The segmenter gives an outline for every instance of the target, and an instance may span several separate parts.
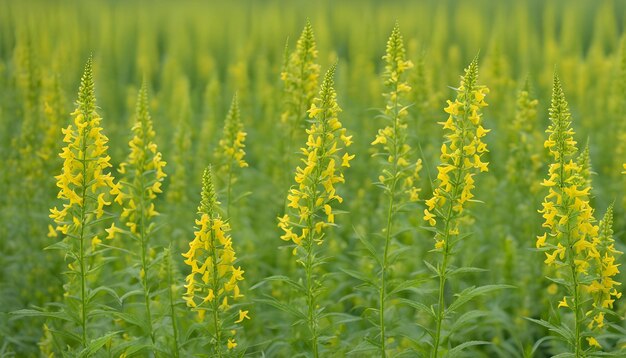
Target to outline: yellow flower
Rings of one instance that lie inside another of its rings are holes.
[[[312,103],[310,109],[307,111],[309,115],[309,118],[313,118],[320,114],[323,109],[318,107],[317,107],[315,103]]]
[[[181,256],[185,258],[184,263],[190,267],[190,273],[186,278],[186,292],[182,295],[188,307],[195,308],[201,308],[217,314],[222,321],[231,315],[226,312],[231,308],[229,300],[237,300],[244,296],[240,293],[239,282],[244,279],[244,272],[241,268],[234,265],[236,261],[236,254],[232,245],[232,240],[229,235],[230,227],[228,223],[222,220],[218,212],[218,202],[209,166],[203,173],[203,184],[200,204],[198,208],[199,217],[195,222],[197,226],[194,234],[194,238],[189,244],[189,250]],[[249,318],[246,311],[240,311],[240,320],[234,323],[238,323],[245,318]],[[288,223],[288,217],[282,219]]]
[[[229,111],[226,118],[222,137],[219,141],[218,146],[215,153],[216,157],[220,158],[222,162],[221,171],[232,170],[231,165],[236,165],[242,168],[248,166],[244,159],[245,153],[245,138],[247,135],[243,130],[237,94],[234,94]]]
[[[553,295],[555,295],[558,291],[558,285],[554,283],[551,283],[547,288],[547,290],[548,294]]]
[[[589,345],[589,346],[599,348],[601,348],[601,346],[597,340],[593,337],[587,337],[586,339]]]
[[[107,154],[107,147],[108,138],[103,134],[100,125],[101,118],[96,111],[92,65],[91,59],[89,59],[82,77],[79,92],[78,106],[72,114],[74,118],[74,125],[70,125],[63,130],[65,146],[59,155],[64,161],[62,167],[61,174],[55,176],[59,190],[57,197],[66,202],[62,211],[55,208],[51,209],[51,217],[58,225],[57,229],[66,235],[71,228],[81,235],[91,235],[90,230],[84,230],[85,223],[83,219],[77,219],[75,208],[80,207],[96,214],[96,218],[101,218],[104,213],[104,207],[111,204],[107,199],[109,193],[115,186],[114,179],[106,170],[111,167],[110,158]],[[73,227],[64,226],[67,221],[74,222]],[[65,232],[61,231],[62,227]]]
[[[547,130],[548,138],[543,145],[548,149],[553,160],[549,166],[547,178],[543,182],[548,192],[539,211],[545,220],[542,226],[547,228],[547,232],[537,238],[537,247],[545,247],[547,234],[555,241],[556,247],[552,246],[546,253],[545,264],[556,266],[555,271],[566,271],[559,274],[568,280],[568,291],[574,291],[579,298],[581,292],[590,293],[592,300],[578,298],[569,302],[564,297],[557,307],[570,307],[574,312],[585,311],[586,315],[594,318],[586,325],[590,329],[604,327],[604,314],[601,310],[613,304],[613,297],[610,291],[614,284],[612,277],[618,273],[617,266],[612,265],[616,257],[610,248],[613,242],[612,235],[612,206],[607,210],[607,214],[599,226],[595,225],[594,211],[590,204],[590,189],[588,148],[578,157],[576,143],[573,138],[574,132],[571,126],[571,118],[560,81],[555,74],[550,112],[550,124]],[[594,337],[587,337],[590,346],[600,347]],[[576,326],[588,318],[579,318],[576,314]]]
[[[453,116],[455,116],[459,115],[459,107],[463,104],[456,100],[453,102],[449,100],[447,100],[448,106],[443,110],[447,113]]]
[[[51,238],[54,237],[58,237],[58,234],[56,230],[52,225],[48,225],[48,232],[47,236]]]
[[[379,129],[375,139],[371,144],[375,146],[380,144],[382,148],[377,147],[375,155],[385,158],[383,173],[380,177],[380,183],[386,187],[384,192],[396,199],[396,193],[392,191],[392,185],[398,182],[403,186],[399,188],[399,191],[409,195],[398,197],[399,203],[416,200],[416,193],[411,182],[419,179],[419,170],[422,166],[416,166],[416,171],[411,172],[409,168],[412,161],[408,158],[412,151],[407,141],[408,124],[406,118],[408,114],[405,103],[409,102],[406,96],[411,87],[406,83],[407,71],[412,67],[412,63],[406,60],[406,53],[403,38],[400,32],[399,27],[396,23],[387,42],[386,53],[383,57],[385,61],[385,67],[382,75],[387,92],[383,94],[387,101],[384,109],[385,119],[389,122],[384,128]]]
[[[243,321],[245,319],[250,319],[250,318],[248,314],[249,311],[246,310],[246,311],[239,310],[239,319],[235,321],[235,323],[239,323]]]
[[[303,30],[296,44],[296,49],[287,57],[281,72],[281,79],[284,84],[283,96],[284,98],[284,109],[281,115],[281,121],[291,127],[287,130],[290,132],[298,128],[303,123],[304,111],[310,108],[308,112],[310,116],[313,109],[312,118],[316,116],[320,109],[312,106],[313,99],[317,88],[320,69],[318,64],[315,63],[318,52],[316,48],[316,42],[311,24],[307,21],[306,25]]]
[[[96,236],[92,238],[91,242],[91,246],[92,250],[95,250],[98,245],[102,243],[102,240],[101,240]]]
[[[477,84],[478,68],[477,59],[474,59],[466,69],[461,79],[461,84],[456,91],[456,99],[447,101],[447,106],[444,111],[448,116],[446,122],[442,122],[445,133],[445,140],[441,147],[440,163],[437,168],[437,180],[431,197],[425,201],[427,208],[424,212],[424,219],[432,226],[436,225],[435,212],[450,213],[450,217],[441,219],[448,222],[459,217],[464,211],[465,206],[474,198],[475,181],[474,177],[477,172],[488,172],[488,162],[482,162],[483,154],[488,152],[486,144],[481,139],[490,131],[483,126],[480,110],[487,105],[484,101],[484,96],[487,92],[486,87]],[[446,233],[436,233],[439,241],[441,235],[449,235],[450,231]]]
[[[538,236],[537,235],[536,248],[540,248],[545,246],[546,244],[547,233],[542,234],[544,235]]]
[[[336,102],[336,94],[333,85],[334,66],[326,74],[318,99],[314,100],[309,113],[313,113],[315,118],[307,131],[308,137],[305,147],[301,149],[304,167],[296,167],[295,182],[297,186],[290,189],[287,197],[288,203],[287,207],[295,209],[298,223],[308,223],[306,227],[293,226],[289,219],[289,214],[279,219],[278,225],[284,233],[279,237],[284,240],[290,240],[298,246],[302,244],[303,240],[309,239],[316,234],[322,235],[322,229],[327,226],[317,220],[317,214],[321,212],[325,212],[328,224],[334,222],[332,207],[334,201],[342,202],[342,198],[337,194],[335,184],[344,182],[343,168],[350,166],[349,162],[356,156],[345,152],[340,158],[339,153],[345,150],[351,142],[337,116],[340,110]],[[338,161],[341,160],[341,166],[337,166]],[[321,240],[313,239],[319,244]],[[308,218],[316,218],[310,222]],[[315,201],[308,199],[315,197]]]
[[[342,162],[341,166],[346,167],[350,167],[350,163],[349,162],[355,157],[354,153],[353,155],[349,155],[348,153],[344,153],[343,157],[342,158]]]
[[[230,349],[228,350],[233,349],[237,347],[237,344],[234,339],[230,338],[229,338],[227,344],[227,348]]]

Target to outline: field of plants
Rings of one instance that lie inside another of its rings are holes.
[[[618,0],[422,1],[250,1],[6,1],[0,5],[0,357],[19,357],[626,357],[626,298],[623,293],[626,232],[626,3]]]

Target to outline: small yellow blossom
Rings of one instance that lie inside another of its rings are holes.
[[[597,340],[593,337],[587,337],[586,339],[589,345],[590,346],[598,348],[601,348],[601,346]]]
[[[245,319],[250,319],[250,318],[248,314],[249,311],[246,310],[246,311],[239,310],[239,319],[235,321],[235,323],[239,323],[243,321]]]

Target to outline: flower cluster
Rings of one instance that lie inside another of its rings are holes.
[[[322,229],[334,223],[334,215],[331,203],[344,200],[336,193],[335,184],[344,182],[343,167],[349,167],[354,156],[344,151],[352,143],[352,136],[347,136],[346,131],[337,117],[340,109],[336,101],[336,93],[333,87],[333,80],[335,65],[326,74],[320,92],[319,97],[314,100],[309,111],[309,116],[314,119],[311,128],[307,130],[308,138],[306,145],[301,151],[303,158],[304,167],[297,166],[295,180],[297,186],[290,189],[288,195],[289,207],[295,209],[298,220],[297,224],[292,223],[288,213],[279,219],[279,227],[285,232],[280,238],[286,241],[293,241],[296,245],[301,246],[303,241],[311,238],[320,245],[323,240]]]
[[[111,166],[107,143],[108,139],[102,132],[100,125],[101,118],[96,111],[96,104],[92,66],[91,57],[87,63],[81,80],[76,109],[72,114],[75,123],[62,130],[64,135],[63,142],[67,144],[59,155],[63,160],[62,172],[56,178],[59,189],[58,197],[64,201],[61,211],[56,207],[50,210],[50,217],[54,220],[56,227],[49,226],[49,236],[56,237],[59,232],[65,236],[64,246],[65,256],[69,261],[68,266],[71,274],[67,275],[70,280],[64,285],[65,296],[73,298],[72,303],[65,306],[63,310],[73,317],[82,317],[71,321],[80,326],[80,347],[85,348],[90,340],[89,323],[94,314],[87,309],[91,298],[89,285],[95,282],[92,277],[97,275],[101,265],[93,265],[104,235],[97,223],[112,216],[105,214],[104,209],[111,204],[111,195],[121,195],[120,186],[108,171]]]
[[[474,177],[477,171],[482,172],[488,171],[488,162],[483,162],[482,157],[488,151],[487,146],[481,139],[490,131],[482,126],[482,117],[481,108],[488,106],[484,99],[488,91],[487,87],[477,84],[478,66],[477,59],[474,59],[465,71],[465,75],[461,78],[461,84],[457,90],[457,98],[453,101],[447,100],[448,105],[444,110],[449,115],[446,122],[439,122],[447,132],[445,135],[446,141],[441,148],[441,163],[438,167],[437,186],[433,192],[433,197],[426,201],[427,209],[424,210],[424,218],[432,227],[436,226],[438,217],[449,222],[451,215],[458,215],[463,212],[465,204],[475,196],[471,193],[475,186]],[[441,249],[446,244],[442,238],[456,233],[458,229],[446,222],[445,226],[448,232],[436,237],[436,248]]]
[[[244,161],[245,151],[244,152],[246,133],[243,129],[243,125],[241,121],[237,95],[235,94],[232,101],[231,106],[225,121],[223,135],[218,144],[217,156],[224,157],[225,161],[224,165],[229,167],[233,164],[237,165],[240,167],[246,167],[249,165]]]
[[[297,42],[295,51],[285,58],[285,63],[281,75],[281,79],[284,83],[284,93],[285,109],[281,116],[281,123],[291,123],[292,129],[293,130],[300,125],[304,112],[313,101],[318,84],[318,80],[320,71],[320,66],[315,63],[318,53],[316,46],[315,38],[311,24],[308,20]]]
[[[244,279],[241,267],[235,267],[236,255],[232,245],[232,240],[228,233],[231,226],[221,218],[218,212],[218,203],[212,179],[210,167],[204,170],[203,179],[202,199],[198,211],[200,218],[195,221],[196,225],[195,237],[189,244],[189,251],[181,255],[185,258],[184,262],[192,269],[186,280],[184,299],[188,307],[195,308],[198,312],[201,319],[205,317],[206,311],[213,313],[217,343],[221,345],[223,319],[218,317],[227,317],[226,312],[231,308],[229,300],[238,300],[244,296],[240,293],[239,282]],[[239,311],[239,319],[233,323],[240,323],[245,319],[249,319],[248,311]],[[237,346],[233,337],[228,339],[227,347],[231,349]],[[234,336],[234,329],[229,333]]]
[[[379,130],[372,145],[383,145],[383,152],[374,154],[385,156],[389,166],[378,179],[388,192],[394,191],[396,183],[401,180],[404,193],[408,196],[409,201],[418,201],[420,189],[416,185],[419,178],[419,171],[421,167],[421,159],[416,163],[411,163],[409,157],[411,150],[410,145],[406,143],[407,133],[407,125],[406,118],[408,114],[408,109],[402,102],[411,90],[405,78],[407,70],[413,68],[413,63],[407,59],[402,35],[400,33],[399,26],[396,24],[387,43],[386,53],[383,57],[386,64],[383,76],[385,85],[389,92],[382,94],[387,100],[383,116],[391,123],[384,128]]]
[[[151,218],[158,215],[153,201],[158,193],[162,193],[161,186],[166,175],[163,170],[166,164],[154,141],[155,134],[148,106],[147,86],[144,82],[139,92],[135,117],[135,123],[132,128],[134,135],[129,143],[130,153],[126,161],[120,165],[119,172],[124,176],[121,192],[115,200],[121,204],[125,202],[121,217],[132,234],[138,235],[138,225],[142,225],[142,220]]]
[[[621,298],[622,293],[617,291],[617,287],[621,284],[613,279],[620,272],[616,260],[617,256],[623,253],[615,249],[615,243],[613,237],[613,208],[611,204],[599,225],[599,237],[593,241],[593,245],[598,249],[594,254],[595,262],[598,272],[595,279],[584,289],[594,297],[593,310],[586,312],[589,316],[593,315],[593,319],[588,323],[588,328],[592,329],[594,328],[599,329],[604,327],[604,309],[613,309],[614,304],[617,299]]]
[[[587,259],[589,254],[594,255],[597,251],[591,243],[591,238],[598,236],[598,227],[594,225],[593,210],[589,203],[589,193],[591,188],[581,174],[582,168],[573,158],[577,151],[569,112],[559,79],[555,75],[553,95],[550,111],[551,123],[546,132],[550,134],[544,145],[549,151],[554,161],[549,167],[548,178],[543,181],[542,185],[548,188],[548,194],[545,198],[540,211],[544,219],[543,227],[547,228],[549,232],[537,237],[536,248],[548,247],[550,252],[546,252],[545,264],[556,265],[565,260],[567,247],[570,240],[574,243],[576,258],[577,272],[582,273],[587,271],[588,265]],[[577,228],[571,231],[566,228]]]
[[[64,160],[61,174],[55,177],[59,188],[58,198],[64,200],[63,209],[52,208],[50,216],[56,223],[56,227],[51,230],[50,235],[55,237],[57,231],[69,236],[74,237],[84,228],[88,220],[99,219],[104,215],[104,208],[112,203],[108,195],[120,195],[120,185],[114,182],[112,175],[107,172],[107,168],[111,167],[110,158],[107,154],[107,145],[108,139],[102,132],[100,125],[101,118],[96,111],[93,76],[92,71],[92,62],[89,58],[81,81],[77,108],[72,114],[75,123],[62,130],[64,135],[63,142],[67,144],[59,155]],[[101,241],[97,235],[92,240]]]
[[[539,152],[539,147],[542,141],[541,134],[537,129],[537,110],[538,100],[531,97],[529,81],[527,79],[523,87],[519,92],[516,103],[516,113],[512,123],[509,140],[511,154],[507,162],[507,171],[509,182],[530,190],[521,195],[538,192],[541,187],[537,182],[537,178],[541,169],[543,164]]]
[[[540,211],[544,219],[543,227],[547,229],[546,233],[537,237],[536,247],[545,251],[546,258],[544,262],[550,266],[568,269],[571,280],[564,281],[569,293],[559,302],[558,307],[569,308],[574,312],[577,326],[588,317],[592,317],[587,328],[595,327],[600,328],[604,325],[604,313],[596,309],[612,308],[613,298],[621,296],[614,287],[618,284],[611,278],[619,272],[615,261],[616,251],[612,242],[611,215],[610,210],[600,227],[595,224],[594,211],[590,204],[590,169],[587,150],[576,159],[577,151],[576,142],[573,137],[575,133],[571,127],[571,118],[560,81],[555,74],[550,113],[551,123],[546,132],[550,134],[544,144],[554,159],[549,167],[548,178],[541,184],[549,189]],[[593,307],[588,310],[582,305],[589,301],[582,296],[586,292],[591,294],[596,298]],[[590,345],[599,346],[598,342],[591,336],[587,340]],[[575,348],[579,349],[578,339]],[[586,310],[585,318],[581,313]],[[581,331],[577,328],[577,336]]]

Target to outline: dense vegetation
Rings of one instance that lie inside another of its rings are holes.
[[[0,1],[0,280],[0,356],[186,357],[191,356],[435,357],[626,356],[626,306],[621,287],[626,237],[626,4],[619,1],[277,1],[199,2],[43,1]]]

